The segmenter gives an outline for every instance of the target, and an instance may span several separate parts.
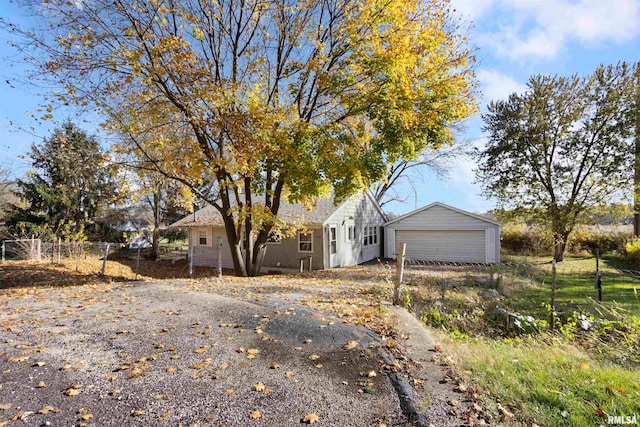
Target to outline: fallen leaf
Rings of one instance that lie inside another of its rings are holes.
[[[274,363],[270,366],[270,369],[278,369],[282,366],[280,364]]]
[[[250,418],[254,419],[258,419],[262,417],[262,415],[260,411],[252,411],[250,414]]]
[[[317,422],[319,419],[318,415],[314,413],[310,413],[306,415],[302,420],[303,423],[311,424]]]
[[[94,417],[93,414],[89,413],[85,414],[80,417],[82,419],[80,420],[86,421],[90,420]]]
[[[38,361],[39,362],[35,362],[32,366],[33,367],[41,367],[46,365],[46,362]]]
[[[234,394],[235,390],[231,389],[227,389],[226,391],[225,389],[225,393],[226,395],[230,395]]]
[[[118,377],[117,375],[108,375],[108,376],[104,378],[108,381],[115,381],[119,378]]]
[[[81,392],[77,389],[68,389],[64,391],[64,394],[68,396],[75,396],[79,394]]]
[[[235,351],[238,353],[245,353],[246,350],[242,347],[240,347]]]
[[[307,339],[303,342],[306,344],[311,344],[313,341],[311,339]]]
[[[47,415],[49,412],[54,412],[58,413],[62,411],[60,408],[57,408],[50,405],[47,405],[38,411],[39,414]]]
[[[10,409],[13,405],[12,403],[6,403],[4,404],[0,404],[0,410],[6,410]]]
[[[258,382],[252,386],[252,390],[260,392],[263,392],[266,388],[266,387],[262,382]]]
[[[177,371],[177,368],[175,367],[166,367],[164,368],[165,372],[167,372],[172,373]]]
[[[319,369],[323,368],[323,364],[319,363],[314,366]]]
[[[138,409],[131,412],[131,415],[134,417],[140,416],[144,414],[145,414],[146,410],[142,409]]]
[[[317,360],[321,358],[321,356],[314,354],[308,357],[309,360],[313,361]]]
[[[205,352],[207,349],[204,347],[200,347],[195,350],[194,349],[194,353],[200,354]]]
[[[377,372],[373,370],[372,370],[368,372],[367,376],[370,378],[378,377],[377,376]]]
[[[358,348],[359,342],[357,341],[354,340],[350,341],[342,347],[345,350],[351,350],[356,348],[357,346]]]
[[[10,362],[22,362],[28,360],[29,360],[30,357],[28,356],[22,356],[20,357],[9,357],[7,360]]]
[[[46,387],[46,383],[44,381],[40,381],[36,387],[39,388],[44,388]]]
[[[290,378],[296,376],[296,372],[294,371],[288,371],[286,372],[285,373],[285,377]]]

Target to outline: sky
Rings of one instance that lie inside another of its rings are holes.
[[[640,62],[640,0],[451,0],[452,13],[473,26],[467,40],[476,50],[475,70],[481,92],[479,99],[480,113],[464,122],[464,132],[458,134],[457,139],[481,148],[484,142],[481,115],[489,101],[507,98],[512,92],[524,92],[529,76],[537,74],[566,75],[586,75],[592,73],[599,64],[614,64],[620,61]],[[0,166],[9,166],[18,177],[29,170],[29,166],[20,156],[25,154],[34,142],[40,142],[51,133],[52,124],[38,124],[28,115],[35,113],[41,100],[37,88],[6,82],[23,73],[5,35],[0,32]],[[413,187],[404,183],[400,190],[407,198],[405,203],[391,203],[384,208],[400,215],[435,201],[439,201],[464,210],[480,213],[495,207],[496,201],[487,199],[481,195],[481,189],[474,181],[475,162],[471,159],[461,159],[451,164],[448,180],[439,180],[431,173],[425,172],[415,178]],[[6,0],[0,0],[0,17],[18,19],[16,7]],[[97,124],[86,121],[80,126],[92,133],[98,132]],[[58,112],[57,120],[65,120],[64,112]]]

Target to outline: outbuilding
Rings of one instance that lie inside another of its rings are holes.
[[[401,216],[386,223],[385,228],[385,258],[396,258],[399,243],[406,243],[406,257],[413,260],[476,263],[484,263],[491,264],[500,262],[500,223],[479,215],[474,214],[439,202],[435,202],[426,206]]]

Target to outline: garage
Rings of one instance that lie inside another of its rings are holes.
[[[395,258],[397,254],[397,248],[400,243],[406,243],[406,257],[412,260],[475,263],[500,263],[500,224],[496,221],[437,202],[436,202],[397,218],[385,224],[385,256],[389,258]]]

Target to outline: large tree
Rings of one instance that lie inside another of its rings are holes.
[[[115,181],[109,166],[108,158],[95,137],[89,135],[68,120],[59,128],[55,129],[51,137],[45,138],[43,144],[33,144],[30,151],[26,156],[31,162],[33,170],[28,173],[26,178],[17,180],[17,193],[24,203],[24,206],[14,206],[7,223],[18,234],[21,230],[41,234],[44,227],[49,232],[63,238],[83,237],[88,226],[94,223],[95,217],[100,209],[111,202],[116,193]]]
[[[455,161],[464,158],[471,157],[472,150],[469,144],[464,142],[440,147],[436,149],[430,148],[426,149],[414,159],[400,158],[390,166],[384,179],[373,184],[371,191],[381,207],[392,202],[406,202],[411,195],[418,192],[418,182],[425,181],[425,173],[430,173],[440,180],[448,179]]]
[[[276,224],[281,199],[312,204],[314,199],[333,190],[338,201],[384,177],[389,165],[401,158],[411,159],[428,146],[437,147],[452,140],[448,125],[474,112],[473,75],[467,64],[472,58],[462,37],[449,31],[450,9],[447,0],[180,0],[93,0],[77,2],[51,1],[41,11],[48,26],[42,32],[5,24],[6,28],[26,37],[37,54],[38,76],[51,78],[65,89],[56,100],[96,106],[106,116],[110,127],[129,136],[130,148],[146,153],[158,172],[181,182],[220,211],[237,275],[255,275],[259,271],[270,229]],[[216,183],[215,198],[197,191],[207,179]],[[162,133],[166,138],[146,138],[150,130]],[[34,0],[21,0],[28,6]]]
[[[541,214],[541,220],[547,224],[553,236],[555,248],[554,259],[562,261],[568,237],[582,214],[592,206],[604,204],[627,193],[632,168],[630,112],[630,101],[633,94],[630,77],[632,73],[628,64],[622,63],[615,66],[601,66],[591,75],[583,77],[534,76],[529,79],[527,92],[520,94],[514,93],[505,101],[491,102],[483,118],[489,139],[485,149],[479,155],[478,180],[483,186],[486,195],[496,197],[503,207],[515,209],[527,209]]]

